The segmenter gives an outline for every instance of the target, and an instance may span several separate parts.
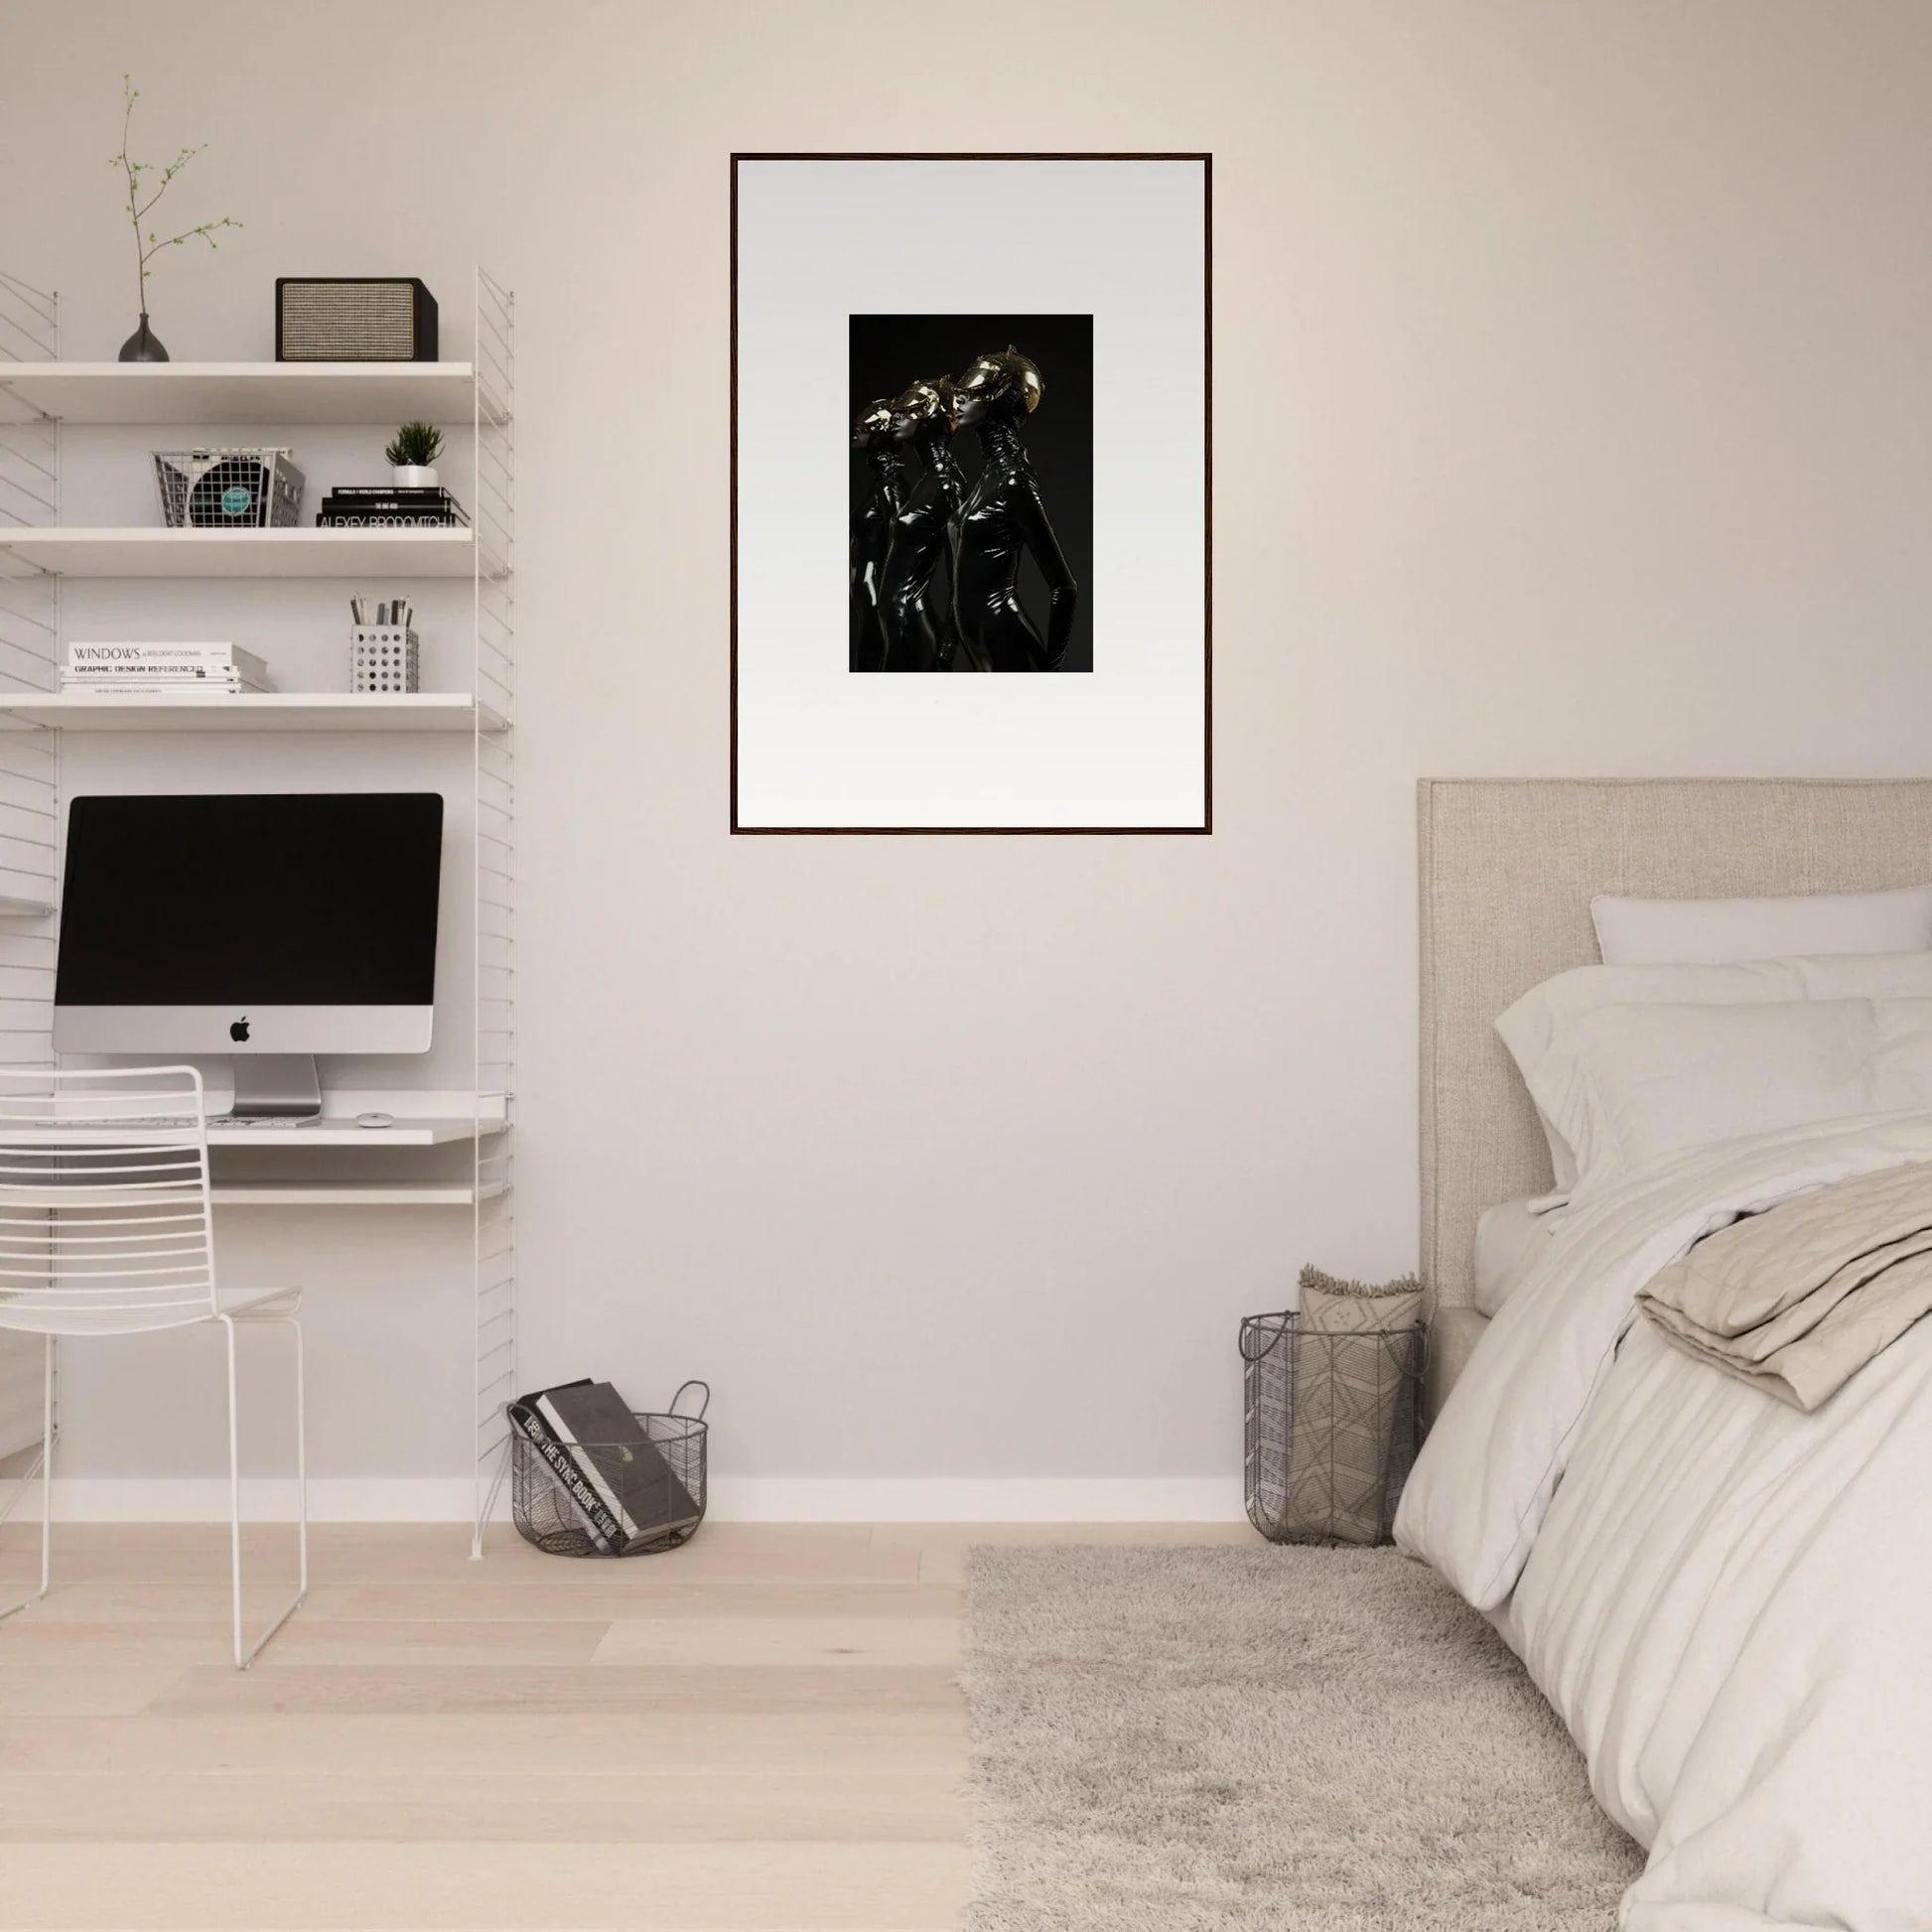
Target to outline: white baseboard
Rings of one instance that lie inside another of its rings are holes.
[[[226,1522],[229,1511],[228,1484],[222,1478],[57,1478],[53,1489],[56,1520],[74,1522],[153,1523]],[[472,1522],[477,1507],[474,1486],[460,1478],[310,1478],[309,1515],[314,1522]],[[287,1479],[243,1478],[242,1509],[246,1520],[286,1520],[293,1512],[293,1483]],[[15,1523],[32,1518],[40,1506],[37,1489],[22,1496],[13,1515]],[[506,1498],[499,1498],[499,1514],[507,1518]]]
[[[876,1478],[717,1477],[710,1486],[709,1517],[718,1522],[1218,1522],[1242,1520],[1243,1510],[1239,1478],[880,1479]],[[220,1478],[56,1478],[56,1518],[78,1522],[195,1522],[227,1520],[228,1486]],[[475,1488],[462,1478],[315,1478],[310,1483],[310,1519],[319,1522],[468,1522],[474,1517]],[[271,1478],[243,1482],[243,1511],[251,1519],[281,1519],[291,1508],[291,1485]],[[15,1522],[38,1509],[38,1496],[21,1496]],[[499,1497],[497,1516],[507,1516],[506,1498]]]
[[[737,1477],[714,1483],[710,1511],[720,1521],[808,1522],[1214,1522],[1242,1520],[1244,1512],[1240,1478],[908,1478],[904,1479]]]

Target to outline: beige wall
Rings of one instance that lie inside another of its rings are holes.
[[[481,257],[518,289],[526,1360],[531,1373],[605,1371],[645,1399],[696,1371],[716,1382],[722,1470],[807,1477],[1223,1477],[1238,1464],[1235,1317],[1280,1303],[1300,1261],[1390,1272],[1415,1260],[1412,781],[1421,773],[1921,773],[1932,707],[1932,13],[1919,3],[985,5],[84,5],[11,0],[0,22],[4,265],[63,290],[70,355],[110,354],[133,320],[109,169],[122,68],[138,74],[149,150],[208,138],[176,206],[248,222],[217,257],[164,262],[151,306],[177,356],[265,354],[275,273],[421,270],[463,350],[468,266]],[[1210,148],[1216,155],[1216,831],[1211,840],[736,840],[726,836],[727,160],[732,148]],[[348,1304],[317,1298],[335,1351],[318,1407],[354,1405]],[[91,1413],[99,1470],[132,1473],[144,1439],[100,1393]],[[396,1346],[431,1368],[448,1313],[397,1297]]]

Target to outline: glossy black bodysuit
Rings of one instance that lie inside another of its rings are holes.
[[[1045,513],[1036,481],[1013,422],[991,415],[977,426],[986,463],[962,508],[954,570],[954,616],[972,669],[991,671],[1060,670],[1075,618],[1077,586]],[[1030,548],[1051,594],[1044,641],[1019,601],[1017,586],[1022,555]]]
[[[935,586],[942,557],[951,571],[952,535],[966,495],[966,478],[950,452],[951,427],[937,420],[921,431],[914,443],[926,469],[907,495],[893,522],[891,544],[884,570],[879,608],[880,667],[888,671],[944,671],[951,667],[954,638],[947,597],[936,594]]]
[[[908,493],[908,467],[902,452],[893,444],[878,439],[866,451],[869,473],[867,488],[852,518],[850,537],[850,670],[880,669],[879,596],[895,523]]]

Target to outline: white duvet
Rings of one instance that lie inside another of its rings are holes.
[[[1759,1932],[1768,1927],[1834,1928],[1836,1932],[1932,1932],[1932,1322],[1922,1322],[1810,1416],[1674,1349],[1633,1312],[1636,1291],[1703,1233],[1810,1187],[1904,1162],[1932,1161],[1932,1115],[1911,1113],[1782,1131],[1665,1158],[1570,1212],[1552,1247],[1496,1316],[1434,1428],[1404,1494],[1395,1534],[1496,1621],[1584,1748],[1598,1800],[1651,1854],[1619,1916],[1626,1932]]]

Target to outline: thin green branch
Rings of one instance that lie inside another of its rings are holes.
[[[145,202],[141,201],[140,176],[154,172],[150,164],[134,161],[129,153],[132,113],[140,92],[132,84],[131,75],[124,74],[124,113],[121,151],[109,161],[122,170],[128,188],[126,206],[136,244],[140,312],[146,315],[146,283],[151,273],[149,262],[164,248],[178,246],[198,237],[215,248],[214,230],[245,225],[229,216],[198,224],[165,240],[152,229],[143,231],[143,221],[165,194],[175,177],[206,149],[206,144],[181,148],[174,161],[161,167],[158,184]]]

